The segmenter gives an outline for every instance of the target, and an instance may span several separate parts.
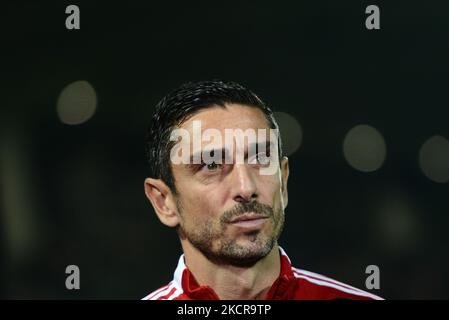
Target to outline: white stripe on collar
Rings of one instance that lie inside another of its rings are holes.
[[[177,267],[174,273],[174,276],[173,281],[178,290],[183,290],[182,285],[182,278],[184,270],[187,268],[185,264],[184,254],[182,254],[179,259]],[[290,260],[283,248],[278,245],[278,249],[280,250],[281,255],[285,256],[291,264]]]

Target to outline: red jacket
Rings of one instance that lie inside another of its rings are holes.
[[[315,273],[310,272],[292,267],[290,260],[282,248],[280,248],[281,269],[279,277],[275,280],[267,294],[266,300],[317,300],[340,299],[371,300],[383,300],[380,297],[334,280]],[[178,265],[174,274],[174,279],[167,285],[158,289],[141,300],[218,300],[219,298],[212,288],[208,286],[200,286],[195,279],[193,275],[185,265],[184,260],[184,255],[181,255]]]

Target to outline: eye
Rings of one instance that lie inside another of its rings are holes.
[[[266,165],[269,164],[270,158],[269,154],[265,152],[260,152],[262,153],[257,154],[257,162],[262,165]]]
[[[270,161],[270,158],[269,153],[265,152],[260,152],[255,155],[255,156],[248,160],[248,163],[254,165],[268,165]]]
[[[203,167],[205,167],[207,171],[217,171],[220,167],[221,169],[221,164],[218,164],[214,162],[207,164],[203,164]]]

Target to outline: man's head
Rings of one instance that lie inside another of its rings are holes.
[[[236,83],[226,83],[219,81],[202,82],[185,84],[167,95],[158,103],[148,131],[147,152],[152,177],[145,180],[145,191],[162,223],[168,226],[177,227],[183,245],[193,246],[211,260],[220,263],[242,266],[252,265],[269,253],[281,233],[284,221],[284,210],[287,204],[288,159],[282,156],[280,136],[273,141],[269,135],[262,137],[268,142],[266,148],[256,143],[256,156],[244,163],[234,162],[207,162],[174,164],[170,156],[174,146],[185,146],[194,154],[211,145],[210,141],[201,141],[196,145],[191,140],[171,141],[173,130],[182,129],[194,136],[195,123],[200,123],[203,130],[211,129],[225,137],[226,130],[245,130],[279,129],[270,109],[251,91]],[[281,159],[280,164],[273,174],[266,175],[260,174],[261,167],[266,166],[258,160],[270,153],[269,143],[277,145],[276,160]],[[247,139],[242,146],[246,158],[251,157],[251,145]],[[237,148],[231,150],[231,160],[236,158]]]

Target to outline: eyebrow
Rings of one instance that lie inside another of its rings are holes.
[[[223,159],[227,156],[225,155],[230,153],[230,149],[228,148],[211,148],[213,149],[209,149],[198,151],[194,153],[190,156],[190,161],[188,165],[189,166],[193,166],[204,163],[203,162],[202,156],[204,152],[205,153],[208,154],[217,153],[221,151],[222,156],[222,160]],[[260,152],[265,151],[270,151],[271,144],[271,140],[266,140],[259,142],[255,143],[251,143],[245,150],[244,156],[244,160],[248,160],[248,150],[252,150],[252,148],[255,148],[255,154],[258,154]],[[196,158],[195,157],[200,159],[200,163],[195,163],[192,161]],[[233,143],[233,148],[235,151],[235,146]],[[261,150],[262,146],[264,146],[264,150]]]
[[[193,165],[198,164],[193,162],[193,159],[195,159],[195,157],[200,159],[201,162],[199,163],[202,163],[202,157],[203,153],[210,154],[213,152],[215,155],[216,151],[218,153],[220,150],[223,158],[226,154],[227,148],[215,148],[217,149],[211,148],[213,149],[209,149],[198,151],[194,153],[190,156],[190,164]]]

